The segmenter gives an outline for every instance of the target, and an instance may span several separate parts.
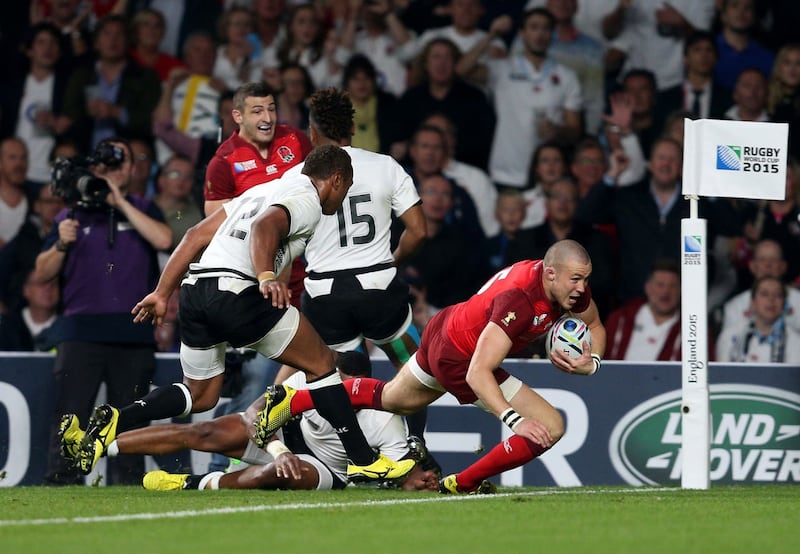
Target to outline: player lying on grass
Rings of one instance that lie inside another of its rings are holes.
[[[188,448],[201,451],[221,453],[253,465],[232,473],[214,472],[201,475],[173,474],[158,470],[147,473],[143,480],[144,487],[151,490],[211,489],[226,488],[251,489],[341,489],[347,485],[347,455],[331,425],[315,411],[305,412],[301,418],[289,422],[282,431],[282,440],[269,441],[265,450],[259,449],[249,438],[256,413],[265,406],[263,396],[242,413],[226,415],[207,422],[157,425],[120,433],[107,449],[107,455],[130,454],[167,454]],[[424,469],[426,453],[422,445],[413,440],[408,440],[405,424],[400,416],[372,410],[360,410],[356,415],[370,446],[393,460],[416,458],[419,462],[407,475],[387,483],[408,490],[437,491],[438,477],[434,471]],[[341,378],[370,377],[371,369],[368,356],[355,352],[339,353],[337,360]],[[64,433],[62,451],[68,459],[80,440],[79,423],[73,415],[69,427],[73,431]],[[298,371],[287,380],[294,388],[306,388],[305,374]]]
[[[599,369],[606,342],[606,334],[588,285],[592,267],[590,256],[578,242],[563,239],[550,247],[542,260],[520,262],[500,271],[467,301],[445,308],[433,317],[426,326],[418,350],[390,382],[362,378],[356,387],[353,380],[345,383],[354,407],[384,410],[399,414],[415,413],[449,391],[463,404],[471,403],[497,416],[514,434],[496,446],[464,471],[444,477],[439,492],[458,494],[477,492],[485,479],[529,462],[552,447],[564,434],[564,421],[559,412],[539,394],[500,367],[504,359],[544,334],[563,313],[570,312],[579,317],[589,326],[592,338],[591,350],[585,346],[580,357],[575,360],[559,349],[552,349],[550,361],[559,369],[570,374],[591,375]],[[264,441],[289,418],[315,406],[306,391],[296,391],[284,384],[268,388],[266,407],[257,418],[256,437]]]

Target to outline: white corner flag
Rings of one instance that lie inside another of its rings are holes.
[[[711,426],[708,380],[707,256],[706,221],[698,218],[697,200],[699,196],[781,200],[785,198],[788,131],[788,125],[784,123],[747,122],[720,120],[694,120],[684,119],[683,194],[690,198],[691,218],[681,220],[681,288],[682,396],[681,413],[682,417],[681,484],[684,489],[708,489],[710,485],[710,448]]]

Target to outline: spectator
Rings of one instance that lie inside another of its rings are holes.
[[[770,74],[768,89],[767,109],[773,121],[789,123],[789,151],[796,159],[800,159],[800,137],[798,136],[800,127],[800,43],[792,43],[782,47],[779,51]]]
[[[518,261],[541,259],[547,249],[560,240],[571,239],[581,244],[589,253],[593,261],[592,275],[590,281],[595,301],[602,314],[606,314],[613,303],[614,263],[616,258],[613,254],[612,243],[606,235],[586,224],[575,220],[576,208],[578,204],[578,187],[570,178],[559,177],[549,187],[545,197],[546,221],[539,225],[528,229],[523,228],[517,235],[517,239],[506,252],[506,266]]]
[[[165,251],[172,252],[188,229],[198,223],[203,217],[201,209],[195,202],[191,195],[195,168],[189,159],[176,155],[169,159],[162,167],[158,175],[158,193],[152,198],[163,214],[165,221],[172,231],[172,245]]]
[[[787,265],[786,278],[788,282],[793,282],[800,277],[800,247],[800,204],[797,197],[798,187],[796,180],[800,177],[800,172],[797,161],[790,157],[786,170],[786,182],[784,200],[772,200],[746,204],[744,237],[752,243],[764,238],[769,238],[778,242],[786,256]]]
[[[618,186],[626,186],[636,182],[630,178],[630,159],[624,151],[620,150],[613,151],[607,161],[605,152],[599,141],[590,137],[580,141],[575,147],[569,166],[570,174],[578,186],[579,198],[583,198],[588,194],[592,187],[601,182]]]
[[[407,170],[419,190],[423,180],[431,176],[441,176],[446,158],[446,141],[445,134],[436,127],[425,125],[421,125],[412,138],[409,152],[411,163]],[[451,200],[447,216],[447,221],[457,227],[469,244],[480,244],[485,237],[482,230],[475,203],[469,193],[456,182],[451,181]]]
[[[286,29],[284,23],[286,0],[252,0],[252,8],[254,15],[254,32],[248,37],[253,46],[253,62],[263,69],[263,59],[276,59],[277,46],[283,41],[286,35]]]
[[[378,75],[372,62],[364,54],[353,54],[343,71],[343,87],[349,94],[355,110],[354,121],[355,125],[352,142],[354,146],[375,152],[390,154],[392,145],[400,139],[400,125],[398,119],[398,101],[392,94],[381,89],[377,83]]]
[[[0,90],[0,138],[15,136],[23,140],[28,148],[29,160],[27,179],[40,186],[50,181],[50,171],[48,157],[57,137],[67,129],[68,121],[62,111],[67,75],[59,66],[61,37],[56,27],[49,23],[40,23],[31,30],[25,46],[25,51],[30,63],[27,73],[20,77],[9,79]]]
[[[416,41],[414,52],[410,52],[412,57],[418,55],[430,41],[436,38],[446,38],[453,42],[458,48],[461,54],[465,54],[483,39],[487,37],[487,32],[479,27],[479,23],[485,11],[482,0],[449,0],[449,15],[451,19],[450,25],[428,29],[423,32]],[[489,57],[495,58],[506,57],[508,48],[500,38],[492,37],[486,52]]]
[[[567,165],[566,154],[563,148],[555,142],[544,142],[537,147],[533,154],[526,189],[522,192],[526,202],[526,217],[522,224],[523,228],[531,228],[543,223],[547,219],[546,198],[552,184],[567,174]]]
[[[616,360],[641,361],[681,361],[680,280],[680,268],[674,259],[656,260],[644,284],[644,297],[631,300],[611,313],[606,320],[607,343],[606,358]]]
[[[287,35],[278,47],[276,53],[276,59],[263,59],[263,65],[267,68],[277,68],[286,63],[298,63],[306,67],[316,88],[339,85],[341,81],[341,70],[348,60],[351,53],[348,49],[339,45],[338,37],[332,29],[329,33],[316,3],[294,5],[290,10],[287,22]]]
[[[186,67],[174,69],[163,84],[156,120],[165,122],[166,110],[171,112],[175,129],[192,138],[207,136],[218,142],[222,139],[218,136],[219,124],[215,116],[217,112],[220,95],[227,90],[225,84],[212,76],[216,55],[216,45],[211,35],[198,31],[188,36],[184,44],[182,61]],[[156,141],[157,158],[160,164],[165,162],[173,152],[160,141]]]
[[[642,178],[646,170],[644,154],[639,135],[634,130],[634,107],[635,103],[634,95],[621,92],[614,92],[609,99],[610,113],[602,115],[603,122],[602,133],[596,137],[603,145],[609,160],[615,157],[620,161],[620,151],[627,161],[627,166],[618,178],[618,183],[623,186],[636,182]]]
[[[551,140],[567,142],[577,139],[581,132],[581,111],[583,102],[579,83],[574,72],[549,57],[548,51],[556,22],[546,9],[536,8],[525,13],[519,33],[525,51],[500,60],[489,60],[489,87],[492,92],[498,118],[490,153],[489,172],[496,185],[524,188],[530,168],[531,155],[539,144]],[[488,44],[485,38],[458,63],[458,72],[463,75],[470,71]],[[498,34],[505,26],[499,18],[493,22],[489,37]]]
[[[599,131],[602,121],[601,117],[604,105],[605,70],[604,47],[602,43],[587,35],[577,27],[576,17],[579,3],[577,0],[546,0],[546,7],[553,15],[556,22],[553,41],[548,50],[548,55],[557,62],[573,70],[578,78],[583,98],[582,110],[583,128],[588,134],[595,134]],[[581,6],[591,2],[580,2]]]
[[[182,132],[175,127],[171,104],[172,93],[170,88],[165,86],[153,116],[153,125],[154,135],[176,154],[187,157],[196,168],[193,187],[193,198],[198,205],[204,204],[205,174],[206,168],[220,144],[222,137],[229,137],[239,129],[233,118],[233,92],[226,92],[220,96],[217,106],[217,120],[219,121],[218,136],[210,136],[192,137]]]
[[[753,31],[756,23],[755,0],[722,0],[719,15],[721,30],[717,36],[716,41],[719,58],[715,68],[715,81],[729,90],[733,90],[737,78],[743,70],[751,68],[759,69],[763,74],[768,75],[772,69],[775,54],[763,46],[753,37]]]
[[[624,10],[630,2],[625,0],[585,0],[581,1],[573,0],[578,5],[574,17],[574,27],[582,34],[587,36],[600,43],[604,49],[607,41],[616,37],[605,32],[605,20],[612,17],[618,9],[624,18]],[[547,0],[528,0],[523,9],[528,10],[538,7],[547,7]],[[622,27],[623,21],[620,25],[620,32]]]
[[[160,88],[158,77],[152,70],[140,67],[127,59],[127,22],[123,17],[111,15],[100,21],[95,30],[95,45],[97,60],[95,64],[79,68],[70,76],[64,101],[64,112],[71,122],[68,131],[84,152],[92,149],[103,139],[116,135],[132,138],[150,138],[150,120],[152,112],[156,105]]]
[[[133,155],[133,169],[130,186],[128,192],[133,195],[145,198],[151,198],[155,193],[154,175],[157,169],[157,165],[154,159],[154,153],[150,142],[139,139],[131,139],[130,143]]]
[[[667,113],[680,109],[690,112],[692,119],[721,119],[730,104],[730,91],[732,87],[724,87],[714,80],[714,68],[717,62],[717,52],[714,37],[710,32],[699,31],[690,35],[685,39],[683,47],[683,57],[684,77],[680,83],[659,92],[656,101],[656,106],[660,113],[659,120],[664,120]]]
[[[405,51],[406,61],[410,61],[423,50],[430,41],[436,38],[443,38],[452,41],[458,48],[460,54],[464,55],[484,39],[488,41],[487,47],[474,67],[467,73],[461,75],[469,81],[479,86],[483,86],[486,82],[487,74],[485,63],[487,59],[502,58],[507,56],[508,50],[504,41],[498,35],[492,36],[478,26],[485,11],[482,0],[450,0],[449,5],[450,25],[427,29],[415,40],[413,46]]]
[[[684,38],[699,30],[709,31],[714,13],[714,0],[674,0],[667,2],[660,0],[637,0],[628,6],[625,15],[624,31],[612,42],[611,48],[624,56],[625,60],[622,70],[623,75],[634,69],[643,69],[653,72],[659,91],[665,90],[681,83],[683,77],[682,46]]]
[[[520,191],[516,189],[506,188],[499,192],[496,202],[495,215],[499,230],[496,234],[489,235],[482,245],[481,261],[485,264],[484,279],[487,280],[498,271],[510,264],[507,254],[514,246],[521,229],[522,222],[525,218],[526,202]]]
[[[307,102],[314,90],[312,80],[306,69],[301,65],[295,63],[282,66],[280,70],[280,92],[277,101],[278,117],[277,122],[302,130],[308,129],[308,116],[309,110]]]
[[[426,300],[436,311],[450,305],[468,299],[482,275],[478,275],[479,265],[479,258],[473,242],[468,241],[458,226],[447,220],[447,214],[452,211],[454,201],[453,184],[441,174],[431,174],[420,179],[418,187],[427,228],[427,239],[417,253],[408,260],[407,264],[415,268],[426,288]]]
[[[779,279],[785,282],[787,264],[780,244],[772,239],[761,239],[754,247],[753,256],[748,265],[753,282],[763,278],[770,277]],[[722,330],[740,327],[744,321],[748,321],[751,317],[752,285],[748,285],[745,289],[728,300],[723,306],[721,326]],[[787,291],[784,309],[784,323],[795,330],[800,332],[800,290],[790,286]]]
[[[734,103],[725,113],[725,118],[738,121],[771,121],[767,109],[767,81],[765,76],[759,69],[751,68],[742,71],[737,78],[732,97]]]
[[[118,0],[121,4],[115,7],[115,13],[124,13],[128,21],[132,20],[141,9],[148,8],[156,10],[163,14],[166,25],[161,43],[161,48],[165,53],[178,57],[189,36],[198,33],[213,34],[222,11],[223,3],[218,0]]]
[[[66,71],[71,71],[86,60],[91,45],[89,19],[92,9],[90,5],[76,0],[49,0],[49,13],[45,15],[41,2],[30,1],[30,19],[31,27],[35,27],[41,23],[50,23],[58,29],[60,37],[61,61]]]
[[[8,242],[18,233],[28,213],[30,204],[28,198],[31,193],[28,189],[26,181],[28,162],[28,152],[25,143],[17,138],[8,138],[0,141],[0,252]]]
[[[250,10],[242,6],[234,6],[222,13],[219,23],[219,38],[220,44],[217,49],[214,67],[212,71],[213,77],[222,81],[227,89],[234,90],[244,83],[249,81],[261,79],[261,69],[253,59],[254,48],[248,37],[252,34],[254,26],[254,16]]]
[[[430,318],[436,313],[436,309],[430,306],[427,301],[427,290],[417,270],[412,266],[408,265],[400,269],[403,280],[407,282],[409,286],[410,298],[412,305],[412,321],[418,331],[421,335]]]
[[[614,105],[618,104],[617,109],[629,110],[631,114],[631,124],[629,129],[620,126],[615,122],[618,128],[611,127],[606,130],[623,133],[630,131],[637,136],[642,151],[646,153],[651,152],[654,142],[661,134],[663,130],[663,124],[656,110],[656,102],[657,88],[654,74],[650,70],[634,69],[625,75],[622,81],[621,90],[611,95],[612,114]]]
[[[445,161],[442,170],[443,174],[465,190],[471,198],[476,208],[483,233],[487,237],[499,232],[499,226],[495,216],[494,208],[497,203],[497,190],[487,173],[479,168],[453,158],[456,150],[458,132],[449,117],[440,113],[435,113],[430,115],[423,121],[423,125],[430,125],[441,130],[445,140]]]
[[[172,70],[183,66],[183,62],[178,58],[160,50],[166,26],[166,22],[162,13],[156,10],[148,8],[144,8],[135,14],[132,20],[132,47],[129,53],[130,57],[140,66],[149,68],[156,72],[162,82],[166,80]]]
[[[717,357],[719,361],[752,363],[753,364],[782,363],[797,366],[800,362],[800,331],[785,324],[784,309],[787,296],[787,287],[780,279],[773,277],[762,277],[754,283],[751,294],[751,317],[742,321],[743,325],[724,328],[717,342]]]
[[[70,484],[79,482],[78,474],[62,460],[59,450],[58,428],[61,415],[70,412],[86,421],[101,383],[106,383],[109,402],[131,403],[146,393],[155,367],[153,330],[132,324],[130,308],[151,287],[158,272],[155,262],[155,251],[168,248],[171,243],[171,233],[156,205],[127,194],[132,170],[132,154],[128,143],[121,139],[112,138],[100,143],[113,150],[116,164],[94,166],[95,174],[107,181],[110,192],[102,205],[77,205],[61,212],[36,261],[36,271],[42,280],[61,278],[63,306],[62,329],[54,367],[56,388],[46,480],[53,484]],[[143,469],[143,459],[120,459],[118,464],[110,464],[109,483],[138,483]]]
[[[51,232],[56,216],[64,206],[62,200],[54,195],[50,186],[43,186],[39,188],[37,199],[32,203],[32,208],[16,235],[4,248],[0,249],[0,304],[4,304],[10,308],[16,308],[23,298],[23,284],[28,277],[30,272],[35,266],[36,257],[41,250],[44,240]]]
[[[424,119],[432,113],[443,113],[449,117],[457,129],[470,130],[461,135],[460,140],[456,146],[455,159],[465,162],[483,169],[487,168],[487,154],[489,150],[495,122],[494,112],[484,93],[479,89],[460,78],[456,71],[456,67],[460,54],[457,46],[451,40],[438,38],[430,41],[416,60],[414,85],[408,88],[400,100],[399,113],[403,114],[402,138],[408,139]],[[393,155],[397,157],[397,153],[393,151]]]
[[[58,317],[59,290],[57,279],[52,279],[45,281],[41,280],[33,269],[27,273],[22,289],[22,294],[25,301],[24,305],[0,316],[0,351],[46,351],[55,347],[57,341],[53,333]]]
[[[576,220],[591,224],[612,223],[616,226],[620,250],[622,254],[618,287],[618,300],[623,302],[635,297],[642,296],[644,283],[654,259],[664,257],[678,260],[679,252],[681,219],[689,217],[689,203],[681,198],[682,147],[672,139],[662,138],[655,141],[648,164],[649,174],[640,182],[625,188],[618,188],[604,184],[597,184],[580,203],[576,215]],[[709,242],[713,243],[713,228],[709,229]],[[701,200],[702,213],[705,213],[707,204]]]
[[[692,114],[683,110],[676,110],[666,115],[663,127],[663,136],[671,138],[683,146],[685,137],[684,119],[691,119]]]
[[[375,81],[378,88],[399,98],[406,91],[408,79],[408,67],[406,61],[410,57],[404,53],[405,49],[414,47],[416,35],[405,27],[392,4],[394,0],[379,0],[360,3],[360,8],[352,10],[343,31],[341,41],[344,47],[367,57],[375,69],[376,75]]]

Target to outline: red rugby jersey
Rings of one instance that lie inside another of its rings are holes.
[[[513,342],[510,352],[519,351],[548,330],[564,311],[560,306],[552,304],[545,294],[542,282],[543,265],[541,260],[534,261],[526,260],[512,265],[498,272],[475,294],[466,301],[454,306],[449,315],[447,325],[447,335],[453,343],[464,355],[471,356],[475,351],[478,338],[490,320],[500,326]],[[588,309],[592,293],[587,286],[585,293],[573,308],[573,312],[579,313]]]

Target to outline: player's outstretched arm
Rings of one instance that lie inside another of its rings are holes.
[[[134,322],[142,322],[152,318],[154,324],[160,324],[166,312],[167,300],[171,294],[179,285],[190,264],[210,242],[216,231],[225,219],[225,209],[220,209],[211,216],[203,220],[188,230],[168,260],[162,272],[155,290],[141,301],[134,306],[131,313],[135,315]]]

